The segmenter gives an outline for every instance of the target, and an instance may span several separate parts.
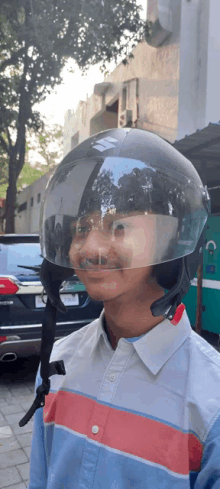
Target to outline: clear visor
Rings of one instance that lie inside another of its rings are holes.
[[[193,252],[208,216],[203,203],[203,187],[175,172],[152,167],[143,162],[127,158],[107,157],[80,161],[61,166],[48,183],[41,211],[41,244],[43,256],[53,263],[74,269],[95,270],[123,269],[149,266],[176,259]]]

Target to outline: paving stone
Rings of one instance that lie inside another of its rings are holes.
[[[27,446],[29,447],[24,447],[23,449],[27,456],[30,461],[31,451],[31,446]]]
[[[14,424],[16,425],[11,425],[11,428],[14,434],[17,435],[28,433],[32,433],[34,424],[33,420],[30,420],[24,427],[20,427],[18,423]]]
[[[5,419],[6,419],[9,425],[13,425],[17,423],[19,423],[19,422],[24,415],[25,413],[24,409],[23,411],[20,411],[20,413],[5,415]]]
[[[23,450],[24,449],[19,449],[11,451],[10,451],[0,454],[0,469],[4,469],[4,467],[11,467],[15,465],[22,464],[23,464],[26,462],[28,462],[28,460],[27,456]]]
[[[0,411],[3,415],[7,415],[12,414],[23,412],[23,408],[21,407],[19,403],[15,403],[17,404],[13,404],[2,406],[0,407]]]
[[[34,399],[35,399],[35,396],[31,395],[27,396],[21,395],[21,396],[19,395],[11,398],[11,402],[15,403],[15,402],[20,404],[21,406],[21,403],[26,402],[27,402],[31,405],[32,404]]]
[[[6,426],[8,424],[4,418],[1,422],[0,420],[0,427]]]
[[[4,399],[0,399],[0,410],[2,405],[3,406],[8,405],[7,401]],[[1,393],[1,388],[0,391]]]
[[[28,488],[29,482],[29,480],[28,480],[24,481],[24,482],[26,486],[26,488]]]
[[[11,427],[8,425],[1,427],[0,430],[0,441],[1,439],[10,438],[13,434]]]
[[[29,463],[26,463],[18,465],[16,467],[18,470],[23,480],[28,480],[29,478]]]
[[[13,437],[2,439],[0,439],[0,454],[3,453],[13,450],[22,448],[19,442],[16,437],[13,436]]]
[[[15,484],[3,488],[1,489],[26,489],[27,485],[26,487],[25,482],[22,482],[17,484],[13,485]]]
[[[32,433],[25,433],[27,434],[17,435],[16,437],[22,448],[29,446],[31,446],[32,437]]]
[[[26,411],[28,411],[30,408],[34,400],[34,395],[33,398],[31,400],[27,401],[19,401],[20,406]],[[1,410],[1,405],[0,408]]]
[[[2,415],[0,411],[0,421],[4,421],[4,420],[3,413]]]
[[[0,470],[0,489],[5,488],[13,484],[15,484],[22,481],[21,475],[16,467],[10,467],[2,470]]]
[[[14,401],[14,397],[9,391],[7,392],[1,392],[1,389],[0,392],[0,400],[3,400],[4,402],[7,401]]]
[[[25,395],[29,395],[30,393],[30,391],[28,387],[24,385],[23,381],[22,383],[14,383],[10,385],[8,385],[8,389],[11,391],[13,391],[12,393],[16,394],[16,392],[20,392]]]
[[[27,485],[26,487],[25,482],[22,482],[17,484],[13,485],[15,484],[3,488],[1,489],[26,489]]]

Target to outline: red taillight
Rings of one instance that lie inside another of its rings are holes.
[[[0,295],[13,294],[15,294],[19,289],[15,283],[9,278],[0,278]]]
[[[7,336],[0,336],[0,344],[5,341],[7,340]]]

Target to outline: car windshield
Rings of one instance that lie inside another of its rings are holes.
[[[13,243],[7,245],[7,260],[6,269],[8,274],[25,275],[36,275],[36,271],[34,270],[22,268],[22,264],[26,267],[31,266],[35,267],[41,265],[42,261],[42,257],[40,256],[41,252],[39,243]]]

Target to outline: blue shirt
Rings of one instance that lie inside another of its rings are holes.
[[[111,348],[102,324],[103,311],[99,319],[55,343],[50,361],[64,359],[67,376],[51,376],[51,389],[44,408],[39,409],[35,414],[30,465],[30,489],[220,489],[220,354],[191,329],[186,311],[175,326],[167,319],[133,342],[121,337],[115,350]],[[38,373],[36,383],[36,388],[41,380]]]

